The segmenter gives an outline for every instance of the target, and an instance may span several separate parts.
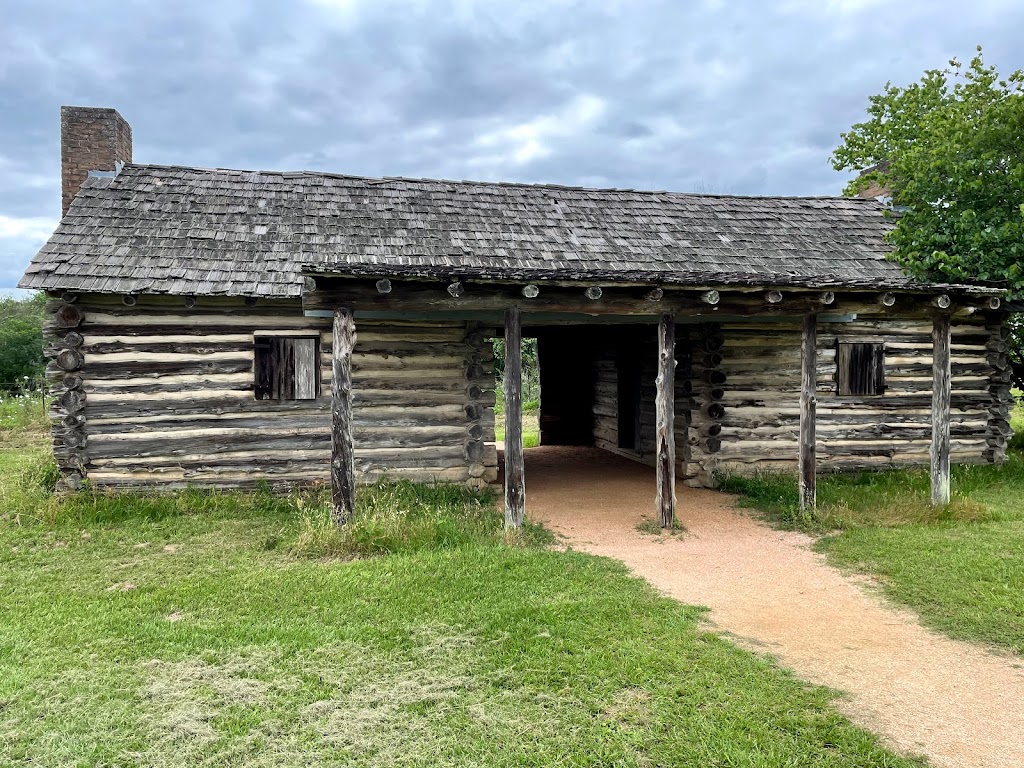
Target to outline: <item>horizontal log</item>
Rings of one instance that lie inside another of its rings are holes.
[[[60,304],[53,309],[52,320],[53,325],[63,333],[68,329],[73,329],[79,327],[84,320],[85,314],[80,306],[76,304]]]
[[[201,413],[190,415],[164,414],[143,419],[95,418],[90,420],[90,433],[111,435],[182,430],[235,429],[268,430],[267,434],[278,434],[282,429],[296,432],[315,429],[328,429],[331,423],[327,409],[313,412],[281,412],[269,414],[243,414],[209,415]],[[354,424],[357,429],[371,429],[375,426],[451,426],[467,422],[462,406],[456,405],[400,407],[359,407],[354,414]],[[493,417],[483,423],[493,424]]]
[[[68,390],[61,395],[58,401],[60,407],[67,413],[76,413],[80,411],[85,407],[86,397],[85,393],[80,390]]]
[[[188,454],[146,457],[142,462],[136,457],[92,458],[90,467],[101,469],[118,468],[128,471],[135,469],[146,471],[157,467],[206,468],[215,471],[220,467],[246,466],[258,470],[264,467],[288,466],[317,473],[331,460],[329,447],[320,449],[290,451],[286,454],[270,449],[244,450],[210,456],[202,454]],[[454,467],[466,465],[463,447],[457,446],[431,446],[416,448],[366,448],[358,445],[355,450],[355,460],[365,466],[384,467]],[[483,466],[495,466],[497,458],[493,447],[483,453]]]
[[[142,360],[130,360],[122,362],[112,362],[103,356],[87,358],[83,366],[84,375],[90,380],[135,378],[142,379],[152,379],[164,375],[209,374],[225,374],[249,372],[253,371],[253,359],[252,355],[230,358],[215,357],[211,355],[209,359],[193,358],[186,360],[162,362]]]
[[[190,470],[175,468],[154,471],[122,472],[107,470],[90,470],[89,479],[96,487],[126,489],[155,489],[170,492],[189,487],[207,487],[247,489],[257,487],[267,480],[273,488],[287,489],[293,487],[323,484],[327,479],[327,471],[325,467],[323,474],[314,476],[304,467],[297,470],[267,471],[240,471],[236,468],[228,468],[223,472],[202,469]],[[451,468],[423,468],[396,470],[356,472],[356,481],[362,484],[370,484],[386,478],[407,479],[417,482],[463,483],[470,479],[467,467]]]
[[[192,392],[176,398],[161,397],[127,398],[116,395],[107,397],[96,394],[87,406],[86,412],[91,422],[95,419],[110,419],[114,422],[131,419],[192,418],[196,416],[212,417],[259,414],[308,413],[329,412],[330,397],[322,397],[317,400],[287,401],[257,401],[248,393],[224,393],[219,391],[210,393]],[[400,390],[363,390],[354,391],[354,402],[358,408],[363,404],[386,405],[420,405],[463,404],[467,401],[465,392],[410,391]],[[495,399],[493,393],[488,393],[486,398],[476,401],[489,409]]]
[[[220,454],[235,452],[254,445],[271,446],[283,454],[295,450],[330,450],[330,433],[271,437],[256,435],[213,436],[200,439],[168,437],[157,439],[141,439],[133,441],[112,440],[110,435],[96,436],[89,441],[89,456],[98,459],[118,458],[128,455],[136,457],[172,457],[180,455],[199,455],[213,457]],[[354,440],[357,447],[372,448],[388,448],[438,446],[457,444],[462,447],[465,430],[456,427],[448,434],[441,428],[432,428],[428,431],[418,431],[413,428],[401,429],[399,434],[389,433],[390,427],[368,431],[354,430]]]

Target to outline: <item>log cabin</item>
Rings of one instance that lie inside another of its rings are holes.
[[[317,172],[241,171],[132,163],[131,129],[115,110],[65,106],[62,111],[63,219],[28,268],[19,287],[47,291],[54,452],[65,487],[159,489],[331,483],[334,514],[343,522],[352,512],[355,485],[384,476],[484,486],[498,479],[492,338],[506,338],[504,486],[507,524],[521,525],[524,512],[520,338],[537,338],[541,381],[541,443],[548,445],[590,445],[656,466],[655,511],[664,526],[673,520],[677,478],[693,486],[712,486],[717,472],[798,471],[803,505],[813,506],[817,472],[930,465],[934,502],[949,501],[949,462],[993,463],[1005,459],[1010,398],[1005,319],[999,289],[912,279],[887,258],[886,234],[894,224],[878,201],[832,197],[750,197],[519,184],[360,177]]]

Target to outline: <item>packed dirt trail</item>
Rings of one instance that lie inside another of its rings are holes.
[[[979,768],[1024,766],[1024,660],[944,637],[923,628],[912,613],[889,606],[866,581],[835,570],[809,548],[813,540],[804,534],[774,530],[734,507],[728,495],[678,486],[678,513],[687,530],[683,536],[659,537],[637,531],[636,524],[653,516],[654,470],[592,448],[542,447],[526,451],[527,516],[545,524],[577,549],[618,559],[663,592],[688,604],[708,606],[711,623],[742,645],[773,656],[804,680],[845,691],[835,704],[856,723],[881,735],[888,746],[904,753],[927,756],[934,765]]]

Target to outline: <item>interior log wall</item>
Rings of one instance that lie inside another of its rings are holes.
[[[654,326],[617,329],[606,336],[607,343],[596,350],[593,382],[594,446],[655,466],[656,420],[655,406],[657,363],[657,343]],[[684,329],[680,329],[676,347],[677,366],[674,431],[676,442],[676,465],[681,477],[686,470],[691,451],[687,427],[691,414],[691,385],[689,381],[690,359],[689,343]],[[619,407],[619,367],[624,364],[637,366],[640,379],[640,406],[637,449],[619,447]]]
[[[84,475],[95,487],[249,486],[263,479],[276,486],[328,481],[331,452],[330,372],[331,320],[304,317],[299,302],[262,300],[251,306],[240,300],[201,298],[196,306],[187,307],[183,298],[141,297],[130,307],[117,296],[83,295],[70,304],[62,300],[50,301],[54,317],[48,326],[55,451],[68,487],[76,487]],[[361,321],[357,313],[353,370],[355,462],[358,481],[369,482],[384,474],[417,480],[437,479],[478,485],[495,480],[498,471],[493,436],[494,375],[490,345],[478,327],[463,321],[410,323]],[[314,400],[275,401],[254,399],[254,335],[316,335],[321,349],[320,396]]]

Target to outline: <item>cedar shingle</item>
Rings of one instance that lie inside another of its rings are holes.
[[[124,292],[282,296],[301,296],[303,271],[424,276],[556,278],[574,276],[612,282],[619,280],[693,284],[743,283],[825,286],[906,287],[916,285],[886,258],[885,234],[893,227],[876,201],[842,198],[735,197],[622,190],[595,190],[556,186],[402,179],[375,179],[307,172],[281,173],[127,165],[116,178],[88,178],[59,227],[27,269],[19,287],[57,290],[96,287]]]

